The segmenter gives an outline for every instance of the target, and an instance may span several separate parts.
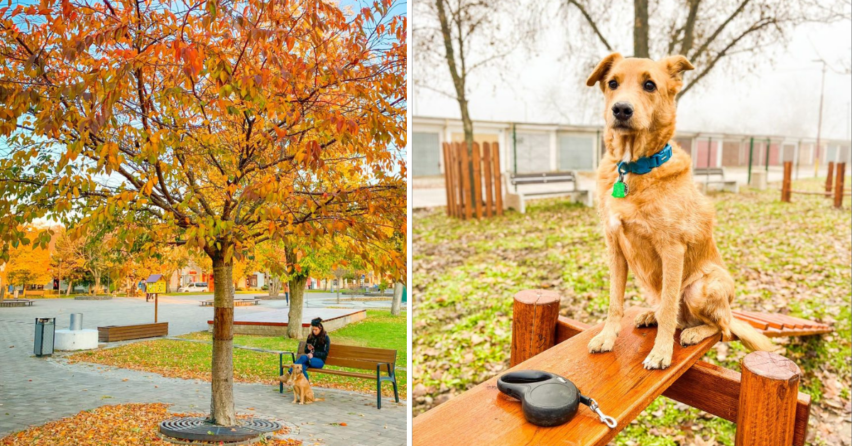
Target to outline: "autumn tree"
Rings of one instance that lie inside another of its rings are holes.
[[[45,229],[41,230],[33,226],[21,227],[14,226],[10,232],[18,236],[9,244],[4,266],[2,283],[19,286],[25,289],[27,285],[46,284],[52,279],[49,272],[50,262],[50,253],[48,249],[51,234]],[[40,234],[47,234],[46,242],[37,246],[29,242],[40,239],[45,240]]]
[[[212,263],[215,285],[213,327],[211,421],[228,427],[236,423],[233,394],[233,285],[233,263],[257,244],[293,236],[311,240],[339,231],[368,240],[389,238],[385,228],[397,228],[404,218],[406,165],[399,149],[405,147],[405,19],[392,0],[382,0],[350,13],[324,1],[209,1],[201,2],[44,0],[41,4],[0,8],[0,104],[0,134],[7,152],[0,161],[0,225],[3,258],[25,237],[9,229],[41,217],[82,228],[106,222],[146,237],[148,246],[177,245],[203,250]],[[404,259],[390,257],[384,262],[404,268]],[[31,241],[41,246],[46,240],[42,233]]]
[[[73,289],[73,284],[86,276],[85,264],[86,260],[81,254],[80,246],[85,242],[80,239],[75,239],[66,232],[59,234],[55,244],[55,250],[52,256],[50,263],[53,275],[59,280],[67,283],[66,295],[69,295]]]
[[[612,13],[614,9],[622,10],[622,6],[610,0],[540,0],[557,8],[561,14],[551,14],[552,8],[542,8],[547,14],[541,19],[548,22],[554,17],[559,19],[552,24],[570,31],[571,37],[567,39],[564,53],[570,57],[579,57],[588,65],[593,65],[600,60],[602,53],[624,51],[625,47],[632,48],[632,57],[657,58],[678,54],[686,56],[696,68],[695,72],[684,78],[685,84],[678,96],[684,95],[716,68],[726,65],[734,66],[741,71],[767,60],[771,55],[771,47],[788,40],[793,29],[800,24],[811,22],[824,23],[850,19],[849,2],[841,0],[816,2],[808,0],[728,0],[718,1],[696,0],[670,1],[634,0],[632,11],[625,7],[627,14]],[[632,42],[624,41],[625,29],[632,29]],[[724,63],[738,55],[736,66]]]

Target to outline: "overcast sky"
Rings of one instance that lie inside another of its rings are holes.
[[[812,60],[822,58],[826,60],[838,71],[848,70],[852,53],[852,22],[844,21],[831,24],[804,25],[794,30],[786,49],[779,47],[775,49],[775,62],[753,72],[716,69],[683,97],[679,105],[678,128],[691,131],[751,133],[815,138],[818,118],[822,64]],[[524,50],[515,51],[508,62],[510,82],[483,78],[487,72],[477,72],[470,98],[470,110],[474,119],[506,121],[597,125],[602,123],[602,96],[596,87],[591,95],[584,82],[588,74],[560,56],[558,49],[545,48],[532,58]],[[826,74],[823,131],[825,137],[848,139],[850,122],[849,109],[852,98],[852,77],[829,69]],[[460,117],[457,102],[430,90],[415,88],[409,110],[415,116]],[[562,34],[552,32],[543,40],[556,47]],[[436,75],[448,77],[447,67],[440,67]],[[632,54],[632,47],[617,48],[624,55]]]

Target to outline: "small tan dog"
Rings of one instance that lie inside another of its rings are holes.
[[[748,324],[732,318],[730,305],[734,297],[734,282],[721,258],[713,237],[715,214],[713,203],[698,191],[693,179],[691,157],[671,140],[675,132],[676,95],[683,85],[682,72],[694,68],[684,56],[674,56],[655,61],[649,59],[625,58],[615,52],[603,59],[587,80],[588,87],[599,83],[606,100],[605,114],[606,128],[605,136],[606,154],[600,164],[597,175],[598,210],[603,224],[610,265],[610,306],[604,329],[591,340],[588,346],[591,353],[611,351],[617,337],[623,312],[628,266],[654,309],[639,315],[634,322],[637,327],[659,325],[654,347],[643,363],[646,369],[664,369],[671,364],[675,330],[683,327],[680,339],[682,345],[691,345],[720,332],[729,340],[734,333],[750,350],[775,351],[773,344]],[[638,159],[662,153],[667,144],[671,144],[671,157],[644,174],[626,173],[618,185],[618,162],[635,163]],[[627,188],[623,195],[614,186]]]
[[[288,376],[282,376],[280,379],[287,385],[291,386],[294,394],[294,399],[291,403],[308,404],[317,401],[322,401],[322,399],[316,399],[309,380],[304,377],[301,364],[292,364],[292,373]]]

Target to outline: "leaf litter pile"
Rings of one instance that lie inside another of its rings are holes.
[[[169,445],[173,443],[161,440],[158,431],[158,426],[161,421],[173,417],[204,416],[200,414],[177,414],[169,413],[167,404],[156,403],[152,404],[129,404],[104,406],[88,411],[81,412],[74,416],[65,418],[19,432],[0,439],[0,446],[103,446]],[[301,441],[283,438],[290,431],[285,428],[274,433],[272,438],[258,444],[273,446],[301,446]],[[193,444],[219,444],[208,442],[194,442]]]
[[[608,273],[604,243],[596,210],[554,199],[534,202],[525,216],[515,212],[481,221],[463,221],[447,217],[443,207],[414,213],[413,316],[413,401],[415,416],[508,369],[511,335],[511,312],[513,295],[523,289],[543,288],[556,290],[562,295],[561,314],[595,325],[605,319],[608,302]],[[734,308],[769,313],[781,313],[831,324],[836,332],[821,336],[773,339],[804,372],[800,390],[813,397],[808,445],[848,445],[852,430],[850,423],[850,273],[852,234],[848,199],[842,211],[831,208],[832,201],[818,196],[793,195],[793,203],[780,203],[776,184],[765,192],[745,188],[738,194],[712,193],[717,212],[716,241],[737,286]],[[661,396],[612,442],[618,445],[733,445],[736,425]],[[737,342],[717,344],[703,359],[737,371],[747,351]],[[627,305],[646,305],[631,276],[626,294]],[[793,189],[819,191],[824,180],[795,181]]]

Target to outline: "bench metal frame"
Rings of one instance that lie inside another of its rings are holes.
[[[390,382],[393,387],[395,402],[399,403],[398,384],[395,372],[395,364],[387,362],[376,362],[377,400],[377,409],[381,409],[381,386],[383,382]],[[283,377],[285,366],[283,360],[284,355],[290,355],[292,364],[296,363],[296,352],[288,351],[278,352],[279,353],[279,377]],[[317,373],[336,374],[334,370],[317,369],[308,367],[307,371]],[[279,381],[279,393],[284,393],[284,386],[283,381]],[[387,367],[387,376],[382,376],[381,369],[383,365]],[[353,378],[372,379],[362,376],[341,375]],[[299,347],[303,346],[305,342],[300,342]],[[392,351],[388,349],[377,349],[380,350]]]

